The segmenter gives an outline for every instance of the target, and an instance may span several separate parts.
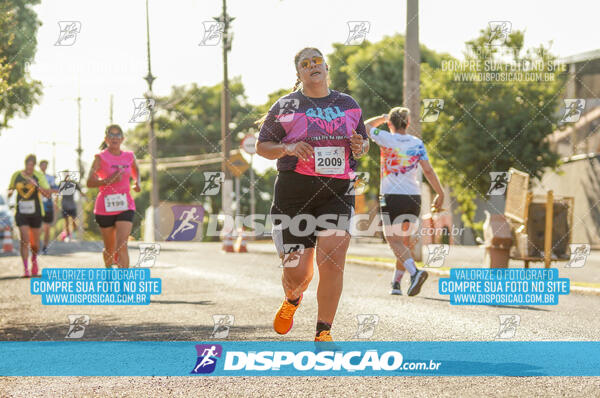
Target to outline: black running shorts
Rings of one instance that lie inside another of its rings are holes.
[[[387,194],[380,196],[380,209],[384,225],[396,224],[400,224],[407,221],[416,222],[420,214],[421,206],[421,195],[407,195]]]
[[[350,231],[350,218],[354,215],[354,196],[348,192],[351,185],[351,180],[317,176],[310,176],[297,173],[293,171],[280,171],[276,179],[274,189],[274,197],[271,209],[271,216],[273,223],[273,239],[280,256],[288,252],[288,248],[302,246],[306,248],[315,247],[318,232],[324,230],[337,230]]]
[[[102,215],[96,214],[95,217],[96,221],[101,228],[106,228],[113,227],[117,221],[127,221],[132,222],[134,217],[135,212],[132,210],[128,210],[114,215]]]
[[[15,222],[18,227],[24,226],[28,226],[31,228],[40,228],[42,224],[42,216],[39,214],[22,214],[17,212],[15,216]]]

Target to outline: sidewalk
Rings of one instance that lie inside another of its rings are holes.
[[[552,267],[558,268],[560,276],[571,279],[571,291],[600,294],[600,251],[592,251],[586,262],[585,266],[581,268],[564,268],[565,262],[553,262]],[[395,259],[391,250],[386,243],[368,243],[352,240],[349,247],[347,261],[356,264],[385,267],[391,269],[395,267]],[[484,250],[483,246],[469,246],[451,245],[449,253],[442,268],[427,268],[428,272],[441,276],[449,275],[449,268],[483,268]],[[249,252],[262,252],[275,253],[275,247],[271,241],[264,242],[250,242],[249,247]],[[509,268],[523,268],[523,262],[511,260],[509,264]],[[530,263],[530,268],[543,268],[545,264],[541,263]],[[424,247],[424,262],[427,258],[427,251]]]

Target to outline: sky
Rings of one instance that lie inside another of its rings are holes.
[[[0,192],[4,193],[11,174],[22,167],[25,156],[30,152],[49,160],[51,172],[54,146],[55,170],[76,169],[77,123],[77,96],[82,98],[81,126],[84,163],[89,166],[103,137],[104,128],[109,124],[109,96],[114,95],[113,120],[126,130],[135,126],[130,121],[134,111],[133,99],[142,97],[147,89],[143,76],[147,74],[145,0],[62,1],[55,2],[46,1],[34,8],[42,24],[37,35],[37,53],[30,67],[31,77],[43,83],[43,97],[29,116],[12,120],[10,129],[1,130],[0,141],[3,165],[0,171]],[[292,86],[295,80],[293,56],[301,47],[315,46],[326,53],[332,52],[332,43],[347,41],[349,21],[369,21],[370,27],[366,38],[374,43],[385,36],[406,32],[406,2],[373,0],[368,2],[351,0],[318,1],[264,0],[258,1],[228,0],[228,12],[232,17],[233,44],[229,59],[229,77],[241,76],[250,103],[263,104],[269,92]],[[420,43],[431,49],[461,58],[465,41],[472,39],[491,21],[510,21],[513,29],[525,30],[526,47],[551,44],[551,51],[561,57],[598,49],[597,35],[592,34],[600,11],[600,1],[583,1],[570,8],[561,1],[530,2],[507,0],[500,2],[470,0],[449,2],[421,0],[419,12]],[[174,85],[214,85],[222,80],[221,46],[199,46],[204,34],[203,22],[221,13],[222,0],[150,0],[150,24],[152,71],[155,76],[154,93],[166,96]],[[59,21],[79,21],[82,28],[71,46],[55,46],[59,36]],[[255,159],[258,170],[274,165],[274,161]]]

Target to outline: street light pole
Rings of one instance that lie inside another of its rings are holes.
[[[229,24],[233,19],[226,13],[226,0],[222,0],[222,15],[215,19],[223,23],[223,34],[222,38],[223,46],[223,87],[221,99],[221,137],[223,157],[222,168],[224,175],[224,181],[222,189],[222,210],[224,214],[232,215],[232,194],[233,188],[232,175],[227,167],[231,146],[229,129],[230,113],[229,86],[228,81],[228,67],[227,54],[231,47],[231,39],[229,36]]]
[[[408,133],[421,138],[420,107],[420,58],[418,0],[407,0],[407,20],[405,44],[405,53],[403,73],[404,75],[403,100],[405,106],[410,109],[411,117],[410,123],[407,129]]]
[[[150,115],[149,120],[149,141],[148,148],[151,159],[151,167],[150,171],[151,177],[151,202],[153,222],[153,234],[154,242],[160,238],[158,219],[159,195],[159,191],[157,175],[157,149],[154,128],[154,110],[150,101],[153,96],[152,87],[153,81],[157,78],[152,75],[151,68],[150,43],[149,26],[149,13],[148,0],[146,0],[146,17],[147,39],[147,55],[148,73],[144,78],[148,84],[148,90],[145,95]]]

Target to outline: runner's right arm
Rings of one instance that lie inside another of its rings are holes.
[[[383,115],[373,117],[365,121],[365,125],[367,133],[371,139],[372,138],[371,134],[371,129],[376,127],[383,123],[388,121],[388,115],[386,114],[381,114]]]
[[[20,172],[21,171],[18,171],[14,173],[13,174],[11,177],[7,192],[7,199],[9,199],[16,188],[15,185],[16,178]]]
[[[303,160],[309,160],[313,155],[313,149],[311,145],[303,141],[292,143],[281,143],[282,139],[286,136],[286,132],[275,115],[279,113],[279,102],[277,102],[270,109],[262,124],[256,146],[257,154],[271,160],[279,159],[284,156],[295,156]]]
[[[271,160],[278,159],[286,155],[299,157],[303,160],[308,160],[312,157],[313,149],[308,143],[302,141],[288,144],[269,141],[257,142],[256,148],[259,155]]]
[[[120,168],[114,173],[109,177],[105,179],[98,179],[97,173],[100,168],[100,159],[98,155],[96,155],[89,174],[86,184],[88,188],[93,188],[112,184],[120,179],[122,172]]]

